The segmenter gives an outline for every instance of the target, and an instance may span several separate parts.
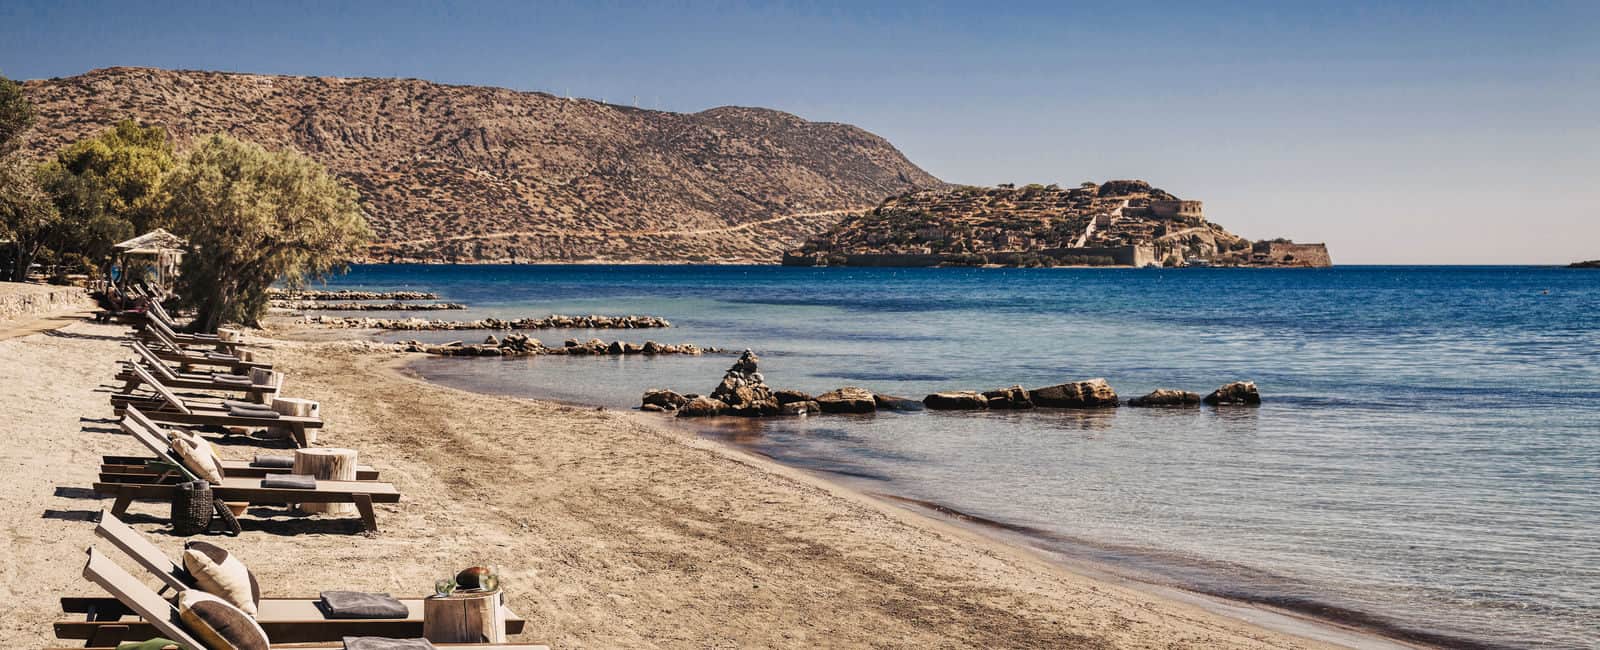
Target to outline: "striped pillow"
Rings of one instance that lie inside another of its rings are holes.
[[[186,629],[206,645],[208,650],[269,650],[268,638],[256,621],[238,608],[218,597],[198,590],[185,590],[179,593],[178,603],[180,620]]]

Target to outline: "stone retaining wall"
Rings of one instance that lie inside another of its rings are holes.
[[[4,321],[32,317],[62,311],[91,308],[94,304],[84,289],[79,287],[0,282],[0,321]]]

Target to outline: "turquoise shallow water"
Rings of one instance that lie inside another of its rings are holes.
[[[848,384],[915,398],[937,389],[982,389],[1106,377],[1126,399],[1160,386],[1207,391],[1235,378],[1258,381],[1267,403],[1257,409],[1155,411],[881,414],[718,424],[702,431],[795,465],[838,475],[868,490],[937,503],[1024,531],[1042,546],[1149,579],[1223,595],[1311,609],[1361,622],[1444,638],[1451,645],[1598,647],[1600,612],[1600,272],[1534,267],[1348,267],[1322,270],[800,269],[775,267],[359,266],[330,288],[423,288],[472,306],[469,312],[431,312],[424,317],[535,316],[556,313],[653,314],[672,319],[667,330],[531,332],[551,344],[570,337],[685,342],[757,351],[769,384],[817,392]],[[647,387],[709,392],[732,356],[654,358],[423,359],[413,366],[431,380],[477,390],[631,407]],[[388,338],[481,338],[485,333],[444,332]]]

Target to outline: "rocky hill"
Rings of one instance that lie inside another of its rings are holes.
[[[24,85],[40,116],[27,145],[40,156],[128,117],[166,127],[181,145],[199,136],[222,131],[269,146],[299,148],[360,188],[379,243],[371,252],[376,259],[567,261],[774,261],[847,213],[877,204],[886,196],[942,184],[881,138],[850,125],[810,122],[779,111],[727,106],[691,114],[654,111],[498,88],[445,85],[412,79],[357,79],[260,75],[111,67],[68,78],[28,81]]]
[[[1287,240],[1250,242],[1205,219],[1201,201],[1184,200],[1140,180],[1115,180],[1066,188],[1055,185],[1002,186],[991,188],[964,186],[917,190],[891,197],[874,209],[853,214],[785,256],[785,265],[919,266],[1000,264],[1022,266],[1123,265],[1329,266],[1326,248],[1320,244],[1295,244]]]

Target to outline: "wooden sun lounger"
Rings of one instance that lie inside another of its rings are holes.
[[[87,647],[114,647],[119,640],[164,637],[196,650],[207,647],[179,624],[176,608],[162,596],[95,549],[89,548],[84,576],[111,594],[114,599],[62,599],[63,607],[72,613],[85,613],[90,621],[57,623],[55,627],[58,639],[88,639]],[[393,638],[413,638],[422,636],[421,601],[417,601],[413,613],[416,620],[398,624],[390,622],[375,633],[371,632],[375,620],[326,619],[313,600],[262,600],[257,620],[277,648],[288,648],[278,644],[303,642],[295,639],[317,642],[336,641],[331,644],[293,646],[299,648],[342,648],[336,640],[345,636],[387,636]],[[496,648],[502,650],[549,650],[546,646],[519,644],[439,644],[449,648]],[[269,602],[287,604],[267,615]],[[518,618],[514,634],[522,631],[522,620]],[[508,631],[513,628],[508,617]]]
[[[136,361],[123,362],[115,379],[124,382],[121,392],[130,393],[144,383],[130,366],[142,363],[143,367],[169,387],[178,389],[244,393],[252,402],[267,403],[269,398],[277,395],[282,387],[282,373],[272,375],[277,378],[275,385],[221,381],[216,373],[183,373],[176,371],[140,341],[132,341],[130,346],[140,358]]]
[[[398,503],[402,494],[391,484],[374,481],[347,481],[317,480],[315,489],[270,488],[262,486],[262,478],[230,478],[225,476],[221,484],[211,485],[213,496],[226,502],[243,502],[255,505],[287,505],[301,503],[346,503],[356,505],[365,531],[378,531],[373,503]],[[173,484],[143,483],[95,482],[93,488],[98,496],[116,498],[111,512],[121,517],[134,500],[170,503],[177,495],[179,487]]]
[[[158,329],[142,331],[153,331],[155,338],[145,340],[156,347],[151,348],[160,359],[185,365],[216,366],[228,368],[234,373],[245,372],[252,368],[272,369],[270,363],[243,360],[235,354],[206,351],[191,350],[165,336],[166,335]]]
[[[130,368],[144,384],[156,392],[154,397],[119,393],[112,396],[111,400],[117,414],[121,415],[131,406],[139,409],[152,420],[169,423],[254,428],[278,428],[288,431],[298,447],[310,446],[306,430],[324,426],[320,418],[291,416],[265,417],[235,416],[219,403],[192,402],[179,397],[142,367],[136,365]]]
[[[122,418],[121,428],[153,453],[153,457],[103,456],[99,480],[110,483],[167,483],[180,481],[180,477],[151,463],[158,461],[182,464],[171,451],[167,442],[168,434],[136,408],[127,408]],[[248,461],[222,460],[222,472],[225,477],[262,478],[270,475],[291,473],[290,468],[273,468],[252,466]],[[379,479],[379,471],[367,465],[357,465],[356,481],[372,481]]]
[[[224,341],[214,334],[197,334],[177,332],[171,324],[156,316],[156,312],[148,312],[144,322],[136,325],[138,338],[149,340],[158,340],[164,343],[170,343],[185,347],[210,348],[217,351],[234,354],[239,347],[246,347],[245,343],[237,341]],[[159,306],[159,302],[151,304]]]

